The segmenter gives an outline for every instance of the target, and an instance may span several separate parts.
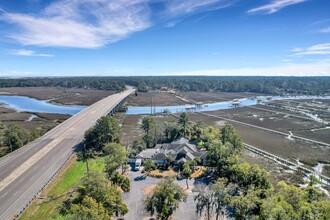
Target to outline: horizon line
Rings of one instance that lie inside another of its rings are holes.
[[[257,77],[300,77],[298,78],[307,77],[330,77],[330,75],[204,75],[179,75],[181,74],[175,75],[171,74],[161,75],[150,75],[146,74],[148,75],[50,75],[44,76],[40,75],[30,76],[0,76],[0,79],[8,79],[29,78],[69,78],[90,77],[97,77],[101,78],[112,77],[116,78],[123,77],[123,78],[128,77],[171,77],[175,76],[182,77],[186,76],[187,77],[250,77],[248,78]]]

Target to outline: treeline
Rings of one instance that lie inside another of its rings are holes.
[[[121,192],[130,192],[130,181],[124,174],[127,162],[126,151],[125,147],[119,143],[120,129],[119,122],[115,119],[109,116],[104,116],[98,120],[95,126],[85,132],[85,138],[83,142],[84,147],[82,152],[78,154],[79,159],[84,160],[87,162],[88,158],[97,157],[102,157],[104,161],[104,173],[96,170],[89,170],[83,177],[79,184],[75,189],[75,195],[64,201],[59,208],[60,214],[66,219],[112,219],[113,216],[122,216],[128,212],[128,208],[122,199]],[[122,166],[122,172],[117,171]]]
[[[125,83],[136,86],[141,93],[150,89],[159,89],[163,87],[173,88],[179,91],[183,91],[187,92],[191,91],[202,92],[252,92],[278,95],[289,94],[297,94],[320,95],[330,92],[330,77],[230,77],[208,76],[166,76],[162,77],[134,77],[124,78]]]
[[[125,86],[125,82],[121,79],[106,77],[71,77],[69,78],[30,78],[8,79],[0,79],[0,88],[11,87],[52,87],[75,88],[90,88],[102,90],[111,90],[120,91],[124,90]]]
[[[11,79],[0,79],[0,87],[31,87],[42,86],[46,87],[83,88],[90,88],[104,90],[113,90],[120,91],[124,89],[126,84],[137,87],[139,92],[146,92],[150,90],[160,89],[164,87],[172,88],[178,91],[190,92],[188,91],[203,92],[250,92],[263,93],[277,95],[291,94],[322,95],[330,92],[330,77],[266,77],[256,76],[246,77],[214,76],[136,76],[134,77],[79,77],[57,78],[33,78]]]
[[[51,129],[51,127],[46,128],[35,129],[28,131],[25,130],[20,128],[20,127],[15,124],[10,124],[6,126],[2,124],[0,124],[0,148],[3,148],[0,152],[0,157],[1,157],[11,152],[16,150],[29,143],[45,134],[45,133]]]

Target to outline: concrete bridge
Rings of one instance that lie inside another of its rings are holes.
[[[76,147],[80,144],[83,139],[85,131],[94,125],[99,118],[108,114],[113,114],[126,98],[136,90],[128,86],[125,91],[114,94],[97,102],[70,118],[53,129],[40,138],[25,146],[11,153],[0,160],[0,220],[13,219],[14,214],[19,216],[27,207],[38,194],[52,179],[69,159],[72,155]]]

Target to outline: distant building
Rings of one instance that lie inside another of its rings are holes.
[[[238,99],[234,99],[232,103],[233,108],[234,107],[236,107],[240,106],[240,101]]]
[[[166,163],[168,163],[167,160],[168,157],[171,157],[174,163],[174,164],[185,163],[183,162],[194,160],[195,157],[199,157],[201,159],[201,163],[204,163],[206,156],[207,151],[199,151],[196,146],[196,145],[189,143],[189,140],[185,138],[181,138],[171,143],[157,144],[156,147],[151,149],[147,149],[141,152],[137,155],[137,158],[143,160],[150,159],[155,163],[159,165],[163,165]]]
[[[164,86],[162,86],[160,90],[163,91],[168,91],[168,87]]]

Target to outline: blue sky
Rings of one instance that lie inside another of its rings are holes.
[[[305,75],[323,75],[330,76],[330,0],[324,0],[54,0],[0,0],[0,76],[78,76],[93,75],[106,76],[139,75]]]

